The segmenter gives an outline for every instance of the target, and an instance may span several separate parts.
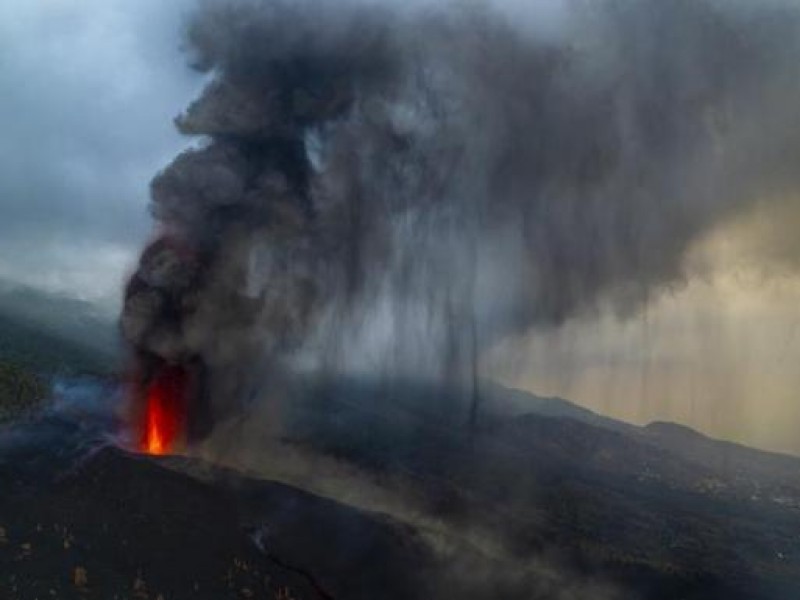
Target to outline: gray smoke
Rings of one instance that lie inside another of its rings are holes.
[[[556,33],[514,23],[526,13],[502,11],[481,3],[421,4],[401,9],[374,4],[317,0],[204,1],[186,30],[193,66],[211,74],[207,89],[176,121],[181,132],[202,137],[202,145],[183,154],[152,181],[153,213],[161,228],[129,286],[122,321],[123,329],[138,351],[171,363],[200,359],[207,365],[213,402],[238,403],[258,396],[265,380],[290,363],[342,369],[368,368],[461,382],[468,378],[481,351],[504,336],[553,325],[607,301],[627,315],[665,288],[681,282],[685,252],[700,236],[760,198],[794,187],[799,146],[800,88],[796,71],[800,11],[779,3],[754,5],[710,0],[651,0],[575,2]]]

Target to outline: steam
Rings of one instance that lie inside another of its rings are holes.
[[[207,367],[209,396],[219,408],[255,400],[279,371],[297,366],[410,374],[470,385],[481,353],[504,336],[552,326],[607,301],[626,315],[683,278],[685,252],[702,235],[765,196],[778,197],[796,185],[800,89],[795,74],[800,13],[779,3],[756,7],[714,0],[647,0],[562,4],[557,27],[518,26],[510,16],[522,14],[477,3],[419,4],[401,9],[372,3],[262,0],[204,1],[186,30],[194,67],[211,74],[205,92],[176,120],[180,131],[203,140],[154,178],[152,211],[161,229],[127,288],[122,330],[140,354],[168,362],[202,361]]]

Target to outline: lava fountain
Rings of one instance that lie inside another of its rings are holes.
[[[139,448],[142,452],[153,455],[162,455],[172,453],[185,442],[187,425],[187,404],[188,374],[185,368],[178,366],[163,366],[144,389],[143,409],[141,418]]]

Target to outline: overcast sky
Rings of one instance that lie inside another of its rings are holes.
[[[149,179],[189,142],[175,133],[172,120],[199,91],[203,79],[188,69],[180,48],[182,19],[190,0],[3,0],[0,9],[0,278],[48,291],[91,300],[115,310],[120,288],[152,226],[147,211]],[[491,375],[536,392],[563,395],[605,413],[642,423],[656,419],[678,420],[719,436],[761,446],[800,453],[800,410],[796,390],[800,389],[800,324],[797,316],[800,292],[796,268],[766,273],[762,263],[754,267],[749,257],[770,252],[756,246],[765,239],[795,245],[799,214],[761,217],[726,225],[700,244],[693,255],[702,267],[686,286],[656,299],[640,317],[622,322],[603,312],[577,320],[562,329],[506,342],[487,363]],[[563,12],[541,10],[545,3],[537,3],[540,34],[557,31]],[[516,0],[507,4],[517,11],[526,3]]]
[[[179,46],[182,15],[188,3],[181,0],[4,0],[0,5],[0,159],[0,277],[92,300],[113,301],[120,289],[122,274],[130,267],[150,227],[146,206],[149,180],[187,142],[175,133],[171,120],[197,91],[200,78],[186,68]]]

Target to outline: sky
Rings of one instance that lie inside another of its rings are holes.
[[[149,179],[188,143],[175,132],[172,120],[199,89],[201,77],[187,69],[180,48],[180,29],[187,2],[108,0],[8,0],[0,4],[0,121],[4,135],[0,136],[0,277],[58,293],[65,293],[112,306],[117,301],[124,273],[132,268],[138,250],[151,228],[147,208]]]
[[[201,89],[204,77],[187,68],[180,35],[189,0],[5,0],[0,6],[0,258],[0,279],[96,303],[112,313],[117,310],[121,287],[152,227],[147,209],[149,180],[191,141],[177,134],[172,121]],[[485,359],[486,375],[540,394],[560,395],[605,414],[643,424],[657,419],[682,422],[713,435],[771,449],[800,454],[800,403],[796,400],[800,381],[800,280],[793,257],[798,256],[795,235],[800,218],[793,209],[776,212],[781,203],[770,202],[719,227],[697,243],[688,257],[687,279],[654,297],[643,312],[623,319],[602,306],[557,328],[502,341]],[[563,14],[538,2],[538,33],[551,36]],[[514,0],[506,8],[518,12],[523,2]]]

